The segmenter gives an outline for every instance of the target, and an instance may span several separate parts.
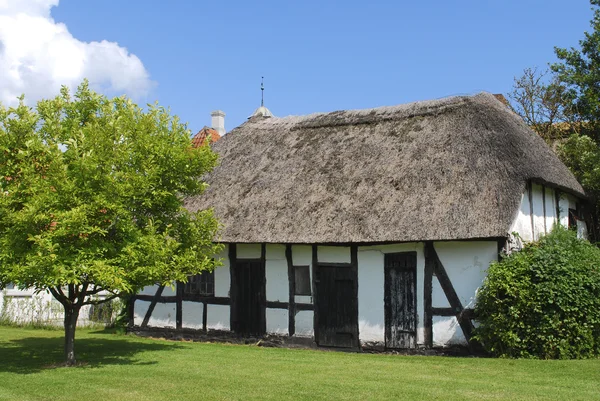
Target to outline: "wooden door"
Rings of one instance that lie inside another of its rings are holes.
[[[358,313],[357,290],[357,273],[349,264],[331,265],[319,264],[316,271],[316,314],[315,340],[319,346],[358,348]]]
[[[416,348],[417,315],[416,308],[416,265],[417,259],[416,252],[385,254],[384,306],[385,310],[385,344],[387,348]]]
[[[263,263],[259,260],[237,260],[233,267],[231,295],[231,329],[235,332],[242,335],[263,335],[266,331],[266,318],[265,320],[266,308],[265,271]]]

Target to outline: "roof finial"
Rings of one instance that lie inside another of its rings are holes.
[[[261,77],[261,107],[264,106],[264,77],[265,76]]]

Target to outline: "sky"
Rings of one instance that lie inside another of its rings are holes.
[[[553,48],[577,46],[592,17],[589,0],[553,0],[353,1],[277,1],[39,0],[0,0],[0,103],[14,106],[17,96],[24,92],[28,103],[57,95],[61,84],[74,88],[84,77],[89,79],[93,88],[110,96],[125,94],[140,104],[157,102],[187,122],[192,133],[211,123],[210,112],[219,109],[226,113],[225,124],[227,131],[243,123],[261,103],[260,81],[264,75],[265,105],[278,117],[348,109],[368,108],[484,91],[506,94],[511,91],[513,80],[529,67],[547,68],[548,63],[556,61]]]

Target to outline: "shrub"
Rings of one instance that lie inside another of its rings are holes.
[[[600,355],[600,249],[585,240],[577,238],[575,233],[558,226],[549,234],[538,241],[526,245],[520,252],[516,252],[491,265],[483,285],[478,293],[475,314],[479,324],[475,332],[475,336],[492,355],[511,357],[532,357],[550,359],[586,358]]]

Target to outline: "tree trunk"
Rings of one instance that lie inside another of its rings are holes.
[[[72,366],[76,363],[74,346],[75,334],[76,326],[79,314],[80,307],[74,307],[65,307],[64,323],[65,333],[65,345],[64,347],[66,363],[67,366]]]

